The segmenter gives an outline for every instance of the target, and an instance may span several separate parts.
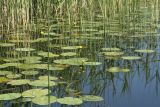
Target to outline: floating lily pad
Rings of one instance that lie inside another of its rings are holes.
[[[121,49],[117,48],[102,48],[102,51],[121,51]]]
[[[48,76],[39,76],[40,81],[41,80],[45,80],[48,81]],[[49,76],[49,80],[58,80],[58,78],[53,76]]]
[[[25,60],[25,63],[40,63],[42,61],[39,61],[43,58],[36,56],[31,56],[27,57],[24,57],[21,59]]]
[[[23,97],[31,97],[29,98],[38,97],[42,97],[40,96],[49,95],[47,94],[51,93],[51,91],[47,89],[29,89],[31,90],[24,91],[22,94]]]
[[[102,101],[104,99],[102,97],[93,95],[85,95],[81,97],[82,100],[87,101],[94,101],[92,102]]]
[[[47,53],[49,52],[44,52],[40,51],[42,52],[38,52],[38,55],[45,57],[54,58],[55,57],[59,57],[59,55],[51,53],[52,52]]]
[[[5,64],[0,64],[0,69],[2,68],[6,68],[9,67]]]
[[[37,97],[32,100],[33,103],[40,105],[48,105],[56,102],[57,100],[58,99],[54,96],[40,96],[42,97]]]
[[[114,67],[110,67],[110,68],[106,70],[109,72],[113,72],[111,73],[120,72],[127,72],[131,71],[127,68]]]
[[[129,72],[131,70],[127,68],[123,68],[122,67],[121,72]]]
[[[8,62],[16,62],[20,60],[19,58],[6,58],[4,59],[3,60],[3,61]]]
[[[116,72],[120,72],[121,68],[117,67],[111,67],[106,71],[110,72],[114,72],[112,73]]]
[[[0,47],[12,47],[16,45],[12,43],[0,43]]]
[[[22,52],[20,51],[24,52],[35,51],[35,49],[31,48],[17,48],[14,50],[18,51]]]
[[[46,69],[48,70],[55,71],[61,71],[65,69],[64,67],[59,67],[49,66],[50,67]]]
[[[54,63],[61,64],[74,65],[83,65],[83,63],[89,59],[86,58],[69,58],[71,59],[66,59],[54,60]]]
[[[76,56],[78,54],[74,52],[64,52],[66,53],[62,53],[59,55],[64,56]]]
[[[45,42],[53,40],[52,38],[40,38],[33,40],[33,42]]]
[[[11,80],[5,77],[0,77],[0,83],[7,83],[7,82]]]
[[[29,83],[29,85],[33,86],[46,87],[51,86],[49,87],[53,86],[56,86],[57,84],[57,83],[53,81],[43,80],[36,80]],[[48,83],[49,83],[49,84],[48,85]]]
[[[101,52],[106,56],[120,56],[124,54],[123,52]]]
[[[30,71],[22,71],[21,73],[25,75],[35,75],[39,73],[38,71],[32,71],[34,70]]]
[[[8,74],[10,75],[6,75],[6,77],[12,79],[19,78],[23,75],[19,74]]]
[[[0,76],[3,76],[8,75],[13,73],[10,71],[0,71]]]
[[[120,58],[123,58],[121,59],[128,60],[137,60],[142,58],[138,56],[124,56]]]
[[[135,50],[135,52],[144,53],[152,53],[156,51],[152,50],[147,50],[144,49],[140,50]]]
[[[0,100],[13,100],[21,97],[21,94],[19,93],[8,93],[6,94],[0,94]]]
[[[18,80],[12,80],[6,84],[15,85],[24,85],[29,83],[31,81],[29,80],[25,79],[22,79]]]
[[[21,65],[21,63],[15,63],[17,62],[13,63],[8,63],[2,64],[8,67],[16,67]]]
[[[26,63],[22,64],[18,64],[20,65],[16,66],[17,68],[26,70],[33,69],[36,67],[36,64],[31,64]]]
[[[99,62],[84,62],[84,65],[88,65],[92,66],[101,65],[103,63]]]
[[[66,50],[74,50],[83,48],[83,46],[67,46],[65,47],[61,47],[61,49]]]
[[[79,105],[83,103],[83,102],[80,98],[68,97],[63,97],[65,98],[61,98],[57,99],[57,102],[61,104],[72,105]]]

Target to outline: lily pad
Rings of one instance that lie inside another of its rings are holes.
[[[37,97],[32,100],[33,103],[40,105],[48,105],[56,102],[57,100],[58,99],[54,96],[40,96],[42,97]]]
[[[131,70],[127,68],[123,68],[122,67],[121,72],[129,72]]]
[[[88,65],[92,66],[101,65],[103,63],[99,62],[84,62],[84,65]]]
[[[121,49],[117,48],[102,48],[102,51],[121,51]]]
[[[38,52],[38,55],[45,57],[54,58],[55,57],[59,57],[59,55],[51,53],[52,52],[47,53],[49,52],[44,52],[40,51],[42,52]]]
[[[0,71],[0,76],[3,76],[8,75],[13,73],[10,71]]]
[[[106,56],[120,56],[124,54],[123,52],[101,52]]]
[[[3,61],[8,62],[16,62],[20,60],[19,58],[6,58],[4,59],[3,60]]]
[[[0,100],[13,100],[21,97],[21,94],[19,93],[8,93],[6,94],[0,94]]]
[[[62,53],[59,55],[64,56],[76,56],[78,54],[74,52],[64,52],[66,53]]]
[[[39,61],[43,58],[36,56],[31,56],[27,57],[24,57],[21,59],[25,60],[25,63],[40,63],[42,61]]]
[[[72,105],[79,105],[83,103],[83,102],[80,98],[68,97],[63,97],[65,98],[61,98],[57,99],[57,102],[61,104]]]
[[[54,60],[54,63],[60,64],[73,65],[83,65],[83,63],[89,59],[86,58],[69,58],[71,59],[66,59]]]
[[[29,85],[34,86],[42,87],[46,87],[51,86],[49,87],[53,86],[56,86],[58,84],[56,82],[44,80],[36,80],[31,82],[30,81]],[[48,85],[48,83],[49,83],[49,84]]]
[[[83,46],[67,46],[65,47],[61,47],[61,49],[66,50],[74,50],[83,48]]]
[[[39,73],[38,71],[32,71],[34,70],[30,71],[22,71],[21,74],[26,75],[35,75]]]
[[[40,81],[41,80],[45,80],[48,81],[48,76],[39,76]],[[49,80],[58,80],[58,78],[53,76],[49,76]]]
[[[137,60],[142,58],[138,56],[124,56],[120,58],[123,58],[121,59],[128,60]]]
[[[31,48],[17,48],[14,50],[21,52],[21,51],[24,52],[35,51],[35,49]]]
[[[29,98],[40,97],[45,95],[49,95],[47,94],[51,93],[51,91],[47,89],[29,89],[31,90],[24,91],[22,94],[23,97],[31,97]]]
[[[144,53],[152,53],[156,51],[152,50],[149,50],[144,49],[140,50],[135,50],[135,52]]]
[[[29,80],[25,79],[22,79],[18,80],[12,80],[6,84],[15,85],[24,85],[29,83],[31,81]]]
[[[10,74],[5,77],[12,79],[19,78],[23,75],[19,74]]]
[[[117,67],[111,67],[106,71],[114,73],[115,72],[120,72],[121,68]]]
[[[82,100],[87,101],[94,101],[92,102],[102,101],[104,99],[102,97],[93,95],[85,95],[81,97]]]
[[[7,82],[11,80],[5,77],[0,77],[0,83],[7,83]]]
[[[0,43],[0,47],[12,47],[16,45],[12,43]]]
[[[113,72],[111,73],[120,72],[127,72],[131,71],[127,68],[114,67],[110,67],[110,68],[106,70],[109,72]]]

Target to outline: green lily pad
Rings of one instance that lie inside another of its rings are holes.
[[[4,65],[8,67],[16,67],[21,65],[21,63],[15,63],[17,62],[13,63],[5,63]]]
[[[102,51],[113,51],[111,52],[116,51],[121,51],[121,49],[117,48],[102,48]]]
[[[102,54],[104,54],[106,56],[120,56],[124,54],[123,52],[102,52]]]
[[[82,100],[87,101],[94,101],[92,102],[102,101],[104,99],[102,97],[93,95],[85,95],[81,97]]]
[[[25,79],[22,79],[18,80],[12,80],[6,84],[15,85],[24,85],[29,83],[31,81],[29,80]]]
[[[51,53],[52,52],[47,53],[49,52],[44,52],[40,51],[42,52],[38,52],[39,57],[40,56],[52,58],[57,57],[59,57],[59,55]]]
[[[152,53],[156,51],[152,50],[147,50],[144,49],[140,50],[135,50],[135,52],[144,53]]]
[[[122,67],[121,72],[129,72],[131,70],[127,68],[123,68]]]
[[[7,83],[7,82],[11,80],[5,77],[0,77],[0,83]]]
[[[99,62],[84,62],[84,65],[88,65],[92,66],[101,65],[103,63]]]
[[[18,64],[20,65],[16,66],[17,68],[26,70],[33,69],[36,67],[36,64],[31,64],[26,63],[22,64]]]
[[[61,98],[57,99],[57,102],[61,104],[72,105],[79,105],[83,103],[83,102],[80,98],[68,97],[63,97],[65,98]]]
[[[37,97],[32,100],[32,102],[38,105],[48,105],[56,102],[57,100],[58,99],[54,96],[40,96],[42,97]]]
[[[22,97],[31,97],[29,98],[40,97],[45,95],[49,95],[47,94],[51,93],[51,91],[47,89],[31,89],[26,91],[25,90],[22,94]]]
[[[26,75],[36,75],[40,72],[36,71],[32,71],[34,70],[30,71],[22,71],[21,74]]]
[[[66,53],[62,53],[59,55],[64,56],[76,56],[78,54],[74,52],[64,52]]]
[[[61,47],[61,49],[66,50],[74,50],[83,48],[83,46],[67,46],[65,47]]]
[[[20,60],[19,58],[6,58],[4,59],[3,60],[3,61],[8,62],[16,62]]]
[[[0,43],[0,47],[12,47],[16,45],[12,43]]]
[[[8,75],[13,73],[10,71],[0,71],[0,76],[3,76]]]
[[[52,38],[40,38],[33,40],[33,42],[45,42],[53,40]]]
[[[111,67],[106,71],[114,73],[115,72],[120,72],[121,68],[117,67]]]
[[[19,74],[8,74],[10,75],[6,75],[6,77],[12,79],[19,78],[23,75]]]
[[[114,67],[110,67],[110,68],[106,70],[109,72],[113,72],[111,73],[120,72],[127,72],[131,71],[127,68]]]
[[[25,63],[40,63],[42,61],[39,61],[43,58],[36,56],[31,56],[27,57],[24,57],[21,59],[25,60]]]
[[[34,86],[44,87],[48,87],[48,84],[51,88],[51,86],[56,86],[57,84],[57,83],[53,81],[41,80],[37,80],[30,82],[29,85]],[[49,81],[49,84],[48,83]]]
[[[86,58],[69,58],[71,59],[66,59],[54,60],[54,63],[60,64],[73,65],[83,65],[83,63],[89,59]]]
[[[123,58],[121,59],[128,60],[137,60],[142,58],[138,56],[124,56],[120,58]]]
[[[21,94],[19,93],[8,93],[6,94],[0,94],[0,100],[13,100],[21,97]]]
[[[35,49],[31,48],[17,48],[14,50],[21,52],[21,51],[24,52],[35,51]]]
[[[40,81],[41,80],[45,80],[48,81],[48,76],[39,76]],[[49,80],[58,80],[58,78],[53,76],[49,76]]]

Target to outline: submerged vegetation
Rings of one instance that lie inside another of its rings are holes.
[[[159,45],[160,35],[159,31],[160,27],[160,0],[1,0],[0,3],[0,80],[0,97],[1,107],[5,107],[8,102],[11,106],[22,107],[31,107],[35,105],[44,105],[50,107],[53,105],[56,107],[62,107],[66,105],[88,107],[92,107],[92,104],[98,105],[94,107],[107,107],[108,99],[107,95],[112,94],[113,97],[118,93],[126,93],[132,90],[132,86],[131,82],[133,78],[139,79],[143,79],[146,88],[153,81],[157,81],[154,85],[156,92],[160,81],[159,68]]]

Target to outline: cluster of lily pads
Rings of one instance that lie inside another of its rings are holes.
[[[79,105],[83,103],[83,102],[90,101],[95,102],[104,100],[103,99],[103,98],[99,96],[91,95],[85,95],[78,97],[80,98],[72,97],[68,97],[58,98],[55,96],[49,95],[47,95],[51,93],[51,90],[46,89],[42,89],[38,88],[40,89],[32,89],[25,91],[21,93],[14,93],[0,94],[0,101],[4,101],[13,100],[23,97],[23,101],[28,102],[30,101],[34,103],[34,104],[41,105],[47,105],[52,104],[56,102],[61,103],[59,104],[72,105]]]

